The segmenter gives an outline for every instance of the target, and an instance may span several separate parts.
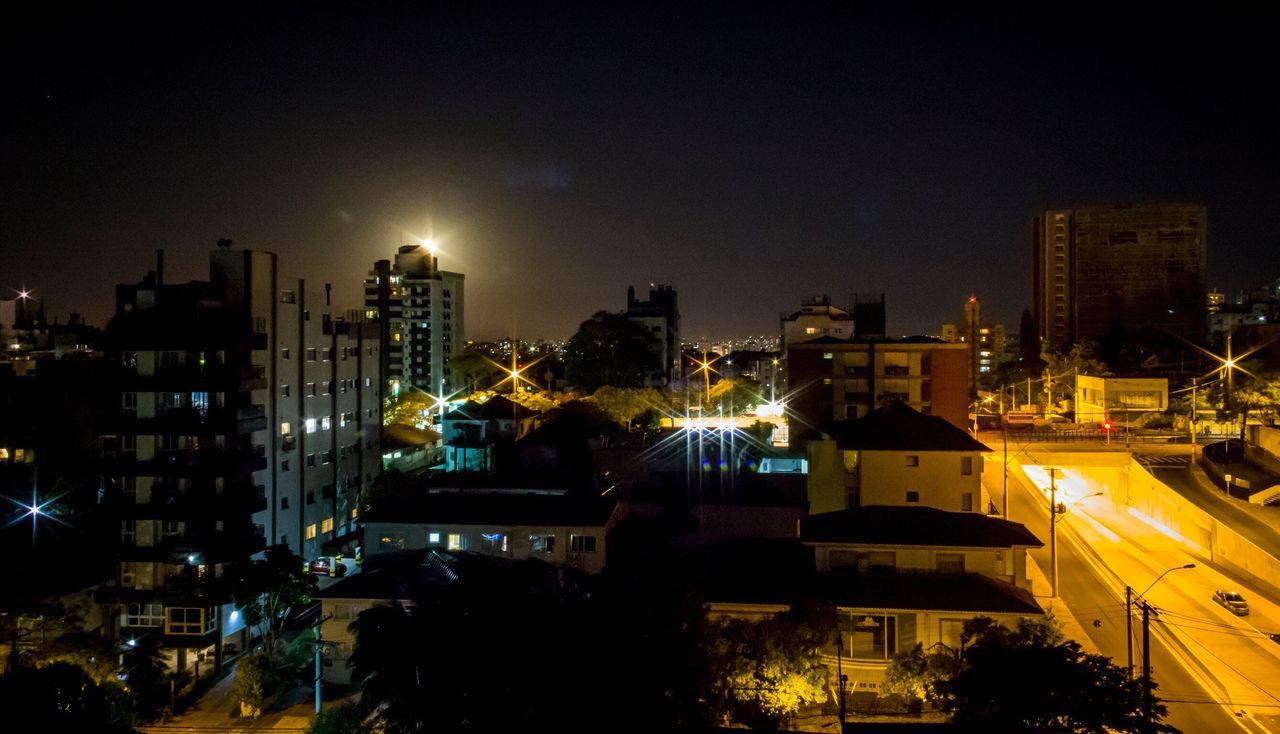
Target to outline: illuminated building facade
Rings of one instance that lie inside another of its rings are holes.
[[[462,376],[453,374],[448,363],[451,358],[462,353],[464,346],[464,274],[440,270],[434,250],[426,245],[401,246],[394,261],[378,260],[365,279],[365,317],[379,322],[379,338],[382,349],[382,372],[385,398],[392,398],[409,389],[417,389],[429,394],[446,395],[463,387]]]
[[[964,343],[970,347],[968,374],[971,399],[976,399],[979,389],[989,389],[994,378],[994,372],[1003,360],[1006,347],[1006,337],[1004,324],[982,322],[980,299],[972,295],[964,305],[964,321],[959,324],[944,324],[942,328],[942,340],[951,343]]]

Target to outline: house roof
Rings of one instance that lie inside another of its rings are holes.
[[[432,492],[387,498],[361,517],[364,523],[420,523],[604,527],[612,513],[615,501],[598,498],[583,498],[566,495],[490,493],[478,490],[457,492]]]
[[[929,507],[883,506],[871,506],[811,515],[800,520],[800,539],[807,543],[830,543],[987,548],[1043,547],[1043,543],[1022,524],[971,512],[950,512]]]
[[[425,552],[413,551],[384,560],[374,568],[372,558],[362,572],[346,577],[313,595],[317,598],[324,599],[409,599],[418,598],[427,593],[444,589],[458,581],[457,558],[449,554],[433,550]]]
[[[422,446],[432,443],[440,439],[440,435],[434,431],[419,428],[403,424],[392,424],[383,427],[382,431],[381,446],[384,452],[400,449]]]
[[[522,419],[539,415],[535,412],[501,395],[497,395],[482,402],[469,400],[444,416],[444,421],[457,420],[509,420],[513,418]]]
[[[888,576],[862,575],[819,575],[814,573],[813,553],[792,539],[766,541],[732,541],[709,547],[705,560],[704,598],[711,604],[764,604],[791,605],[807,600],[825,600],[845,608],[917,610],[978,613],[1043,614],[1029,591],[977,574],[914,573]]]
[[[991,449],[942,417],[923,414],[898,400],[894,401],[856,420],[831,422],[826,428],[826,433],[832,436],[841,450],[876,451],[920,451],[989,452]]]

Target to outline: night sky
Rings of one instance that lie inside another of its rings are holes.
[[[782,4],[786,12],[751,14],[736,8],[615,11],[596,5],[465,4],[465,10],[353,3],[272,3],[274,11],[173,2],[162,13],[100,2],[92,10],[43,3],[39,15],[5,19],[0,134],[0,287],[35,287],[50,316],[77,311],[102,324],[112,308],[113,284],[138,281],[164,247],[169,281],[206,277],[208,251],[219,237],[280,254],[285,273],[333,283],[339,303],[358,307],[364,270],[431,225],[442,244],[441,266],[467,274],[467,337],[563,338],[596,309],[622,309],[628,284],[671,283],[679,290],[686,338],[775,333],[779,313],[818,293],[887,292],[890,332],[935,334],[972,292],[1016,333],[1017,316],[1030,301],[1030,218],[1043,207],[1149,200],[1195,201],[1210,207],[1210,286],[1237,288],[1280,276],[1280,73],[1269,19],[1182,12],[1142,19],[1059,5],[1057,17],[966,10],[894,11]]]

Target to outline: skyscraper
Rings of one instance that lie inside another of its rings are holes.
[[[986,389],[990,387],[995,370],[1003,360],[1006,343],[1004,324],[986,322],[982,321],[980,300],[975,296],[970,296],[964,304],[964,321],[960,324],[944,324],[942,328],[942,340],[952,343],[967,343],[970,348],[968,373],[971,399],[977,399],[979,389]]]
[[[1033,296],[1040,337],[1047,344],[1060,347],[1082,339],[1098,339],[1118,329],[1162,329],[1195,342],[1203,341],[1205,329],[1204,304],[1207,237],[1207,208],[1192,204],[1149,204],[1045,211],[1035,219],[1033,234]]]
[[[383,348],[382,380],[384,397],[391,398],[410,388],[433,394],[445,395],[462,387],[461,378],[452,374],[447,362],[462,351],[464,342],[464,274],[440,270],[434,249],[428,245],[401,246],[393,262],[386,260],[377,261],[365,280],[365,298],[366,316],[376,318],[380,325],[379,339]]]

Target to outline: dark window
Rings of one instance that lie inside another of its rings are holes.
[[[906,502],[911,503],[919,503],[919,491],[906,491]]]

